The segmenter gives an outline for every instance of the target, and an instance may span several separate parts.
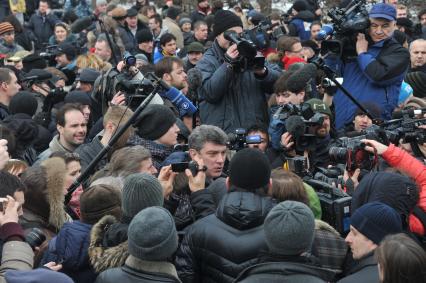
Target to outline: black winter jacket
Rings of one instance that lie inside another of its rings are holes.
[[[258,262],[258,255],[260,251],[267,249],[263,228],[264,219],[274,204],[272,199],[268,197],[263,197],[250,192],[233,191],[225,195],[220,202],[215,215],[210,215],[196,222],[190,226],[178,251],[175,264],[180,278],[183,282],[231,282],[246,268]]]
[[[379,282],[379,276],[378,272],[377,263],[373,253],[372,253],[358,261],[349,271],[347,276],[337,282],[340,283],[352,283],[369,282],[373,283],[375,282]]]
[[[285,256],[281,259],[277,256],[273,256],[265,262],[260,263],[248,268],[242,272],[234,282],[248,283],[261,282],[277,282],[296,283],[300,282],[307,283],[317,283],[330,282],[334,277],[334,272],[320,267],[312,261],[311,262],[310,257],[298,256]]]
[[[41,50],[45,47],[43,45],[48,43],[50,38],[54,33],[54,27],[60,20],[52,13],[42,16],[38,11],[32,15],[29,21],[28,25],[29,29],[33,31],[34,34],[37,39],[36,46],[36,50]]]

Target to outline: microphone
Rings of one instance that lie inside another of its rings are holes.
[[[392,115],[392,119],[400,119],[404,117],[405,116],[412,118],[416,117],[417,115],[421,115],[426,113],[426,108],[421,108],[423,109],[410,109],[398,111],[393,112]]]
[[[166,83],[161,81],[160,83],[165,91],[161,92],[160,95],[161,97],[169,99],[178,109],[179,111],[180,117],[187,115],[193,115],[197,110],[197,109],[192,103],[182,92],[177,89],[173,87],[168,86]]]
[[[285,122],[285,127],[287,131],[288,132],[293,136],[294,140],[295,140],[304,135],[306,128],[306,126],[301,116],[295,115],[291,115],[293,116],[288,117]]]
[[[201,71],[195,68],[191,68],[187,73],[187,77],[188,87],[190,90],[197,90],[202,84],[202,75]]]
[[[47,80],[52,78],[52,76],[51,74],[47,72],[44,72],[38,75],[28,76],[23,78],[22,81],[42,81]]]
[[[325,40],[328,36],[332,35],[334,31],[334,27],[331,25],[324,25],[318,33],[315,38],[317,40]]]
[[[293,73],[288,77],[287,82],[288,90],[294,93],[297,93],[305,89],[310,80],[316,76],[316,73],[317,69],[314,64],[310,63],[304,65],[303,68],[299,69]]]
[[[91,25],[93,21],[97,20],[97,16],[94,15],[90,16],[84,17],[75,21],[70,27],[72,33],[79,33],[85,29],[86,29]]]

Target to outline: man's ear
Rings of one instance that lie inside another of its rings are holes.
[[[162,79],[167,82],[170,82],[171,80],[172,79],[170,74],[169,73],[165,73],[165,75],[164,73]]]
[[[56,126],[56,127],[59,134],[59,135],[63,135],[63,126],[59,125],[58,123]]]
[[[198,155],[197,151],[194,149],[189,149],[189,154],[191,159],[192,159],[196,158],[194,157]]]

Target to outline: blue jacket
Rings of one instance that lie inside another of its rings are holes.
[[[296,36],[300,38],[300,40],[304,41],[305,40],[309,40],[311,36],[310,29],[311,24],[315,17],[313,13],[309,11],[305,10],[301,11],[290,21],[289,26],[289,32],[291,36]]]
[[[95,281],[97,275],[93,270],[89,262],[88,249],[90,241],[90,232],[92,225],[80,222],[81,221],[74,221],[63,225],[58,235],[52,239],[49,243],[48,249],[45,253],[42,262],[42,264],[52,261],[63,264],[63,268],[61,271],[69,276],[77,283],[87,282],[87,283]]]
[[[371,102],[376,104],[380,107],[382,119],[387,120],[391,118],[391,113],[397,105],[401,84],[410,63],[409,52],[392,38],[381,41],[369,46],[368,51],[359,55],[356,60],[349,61],[344,63],[340,61],[331,62],[327,60],[327,65],[336,70],[343,76],[343,85],[361,104],[364,102]],[[341,90],[338,90],[334,98],[334,102],[336,114],[336,129],[340,129],[347,123],[352,121],[357,107],[343,94]]]

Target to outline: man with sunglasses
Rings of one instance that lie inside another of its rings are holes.
[[[11,55],[12,55],[18,51],[25,50],[19,44],[15,43],[15,33],[14,28],[10,23],[6,22],[2,22],[1,24],[0,22],[0,54]]]

